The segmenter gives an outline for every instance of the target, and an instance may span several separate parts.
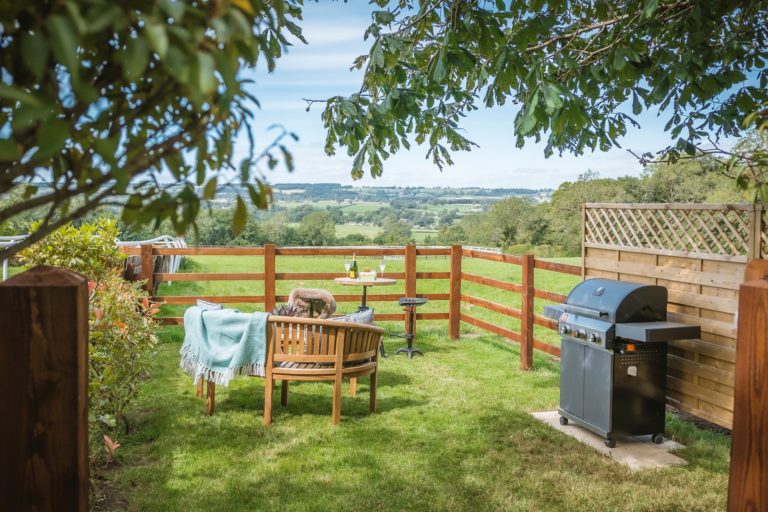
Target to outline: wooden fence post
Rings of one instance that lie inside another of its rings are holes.
[[[276,300],[275,299],[276,295],[275,260],[275,244],[264,244],[264,285],[265,311],[270,312],[274,309]]]
[[[153,248],[153,244],[141,244],[141,279],[146,281],[144,288],[151,296],[154,295],[154,271]]]
[[[3,391],[3,412],[0,417],[0,500],[3,510],[68,510],[84,512],[88,510],[88,431],[87,414],[88,392],[88,301],[87,279],[66,270],[43,266],[39,266],[12,278],[0,286],[0,322],[3,332],[0,342],[0,387]]]
[[[740,287],[734,393],[734,411],[728,503],[728,512],[768,510],[768,414],[768,334],[765,329],[768,318],[768,280],[758,280],[745,283]]]
[[[405,280],[405,297],[416,297],[416,248],[415,244],[409,244],[405,246],[405,258],[404,262]],[[407,319],[404,314],[405,328],[407,331]]]
[[[449,305],[449,338],[454,340],[459,339],[460,335],[461,294],[461,277],[462,255],[462,249],[461,245],[451,245],[450,268],[450,282]]]
[[[520,364],[520,368],[524,370],[531,370],[533,361],[533,337],[534,315],[534,278],[535,260],[532,254],[527,254],[522,256],[522,285],[521,298],[522,302],[521,325]]]

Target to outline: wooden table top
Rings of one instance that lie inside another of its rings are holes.
[[[394,285],[397,281],[396,279],[386,278],[376,278],[376,280],[372,280],[354,279],[346,277],[339,277],[334,279],[334,281],[339,283],[339,284],[351,286],[366,286],[389,285]]]

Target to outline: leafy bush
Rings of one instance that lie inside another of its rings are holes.
[[[130,283],[122,279],[123,257],[115,243],[118,231],[117,224],[113,220],[102,219],[90,224],[84,224],[77,228],[70,225],[61,228],[36,244],[20,253],[20,259],[26,268],[42,264],[67,268],[89,278],[89,413],[92,453],[101,442],[104,429],[114,429],[120,421],[127,425],[125,415],[126,408],[136,395],[139,383],[147,374],[152,349],[156,342],[152,317],[157,308],[149,303],[149,296],[141,287],[141,283]]]

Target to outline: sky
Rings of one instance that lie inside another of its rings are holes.
[[[403,149],[385,162],[383,176],[374,179],[369,176],[355,182],[350,176],[351,160],[343,149],[331,158],[324,153],[325,132],[321,122],[322,104],[315,105],[307,113],[304,98],[324,99],[337,95],[347,95],[358,89],[362,72],[349,70],[355,57],[367,53],[368,43],[363,40],[363,34],[370,22],[370,8],[364,0],[353,0],[348,3],[321,1],[317,3],[307,2],[304,7],[303,33],[309,44],[298,42],[278,61],[275,71],[255,70],[249,77],[256,81],[251,90],[259,99],[262,108],[256,112],[254,135],[262,145],[271,141],[273,134],[266,129],[277,123],[298,135],[300,140],[289,145],[296,162],[296,170],[290,174],[281,166],[265,173],[271,183],[310,182],[333,182],[363,186],[431,186],[533,188],[555,188],[564,181],[572,181],[588,170],[597,171],[602,178],[641,174],[642,167],[627,149],[639,154],[664,148],[671,142],[663,127],[666,121],[653,112],[645,112],[637,117],[643,129],[629,128],[627,135],[621,140],[622,148],[576,156],[570,155],[544,157],[544,143],[537,144],[531,139],[520,149],[515,147],[514,122],[516,107],[512,104],[473,112],[461,122],[467,137],[480,146],[469,152],[453,153],[454,165],[445,167],[442,172],[426,157],[427,147],[414,145],[409,151]]]

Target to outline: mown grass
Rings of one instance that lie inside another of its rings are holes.
[[[264,380],[242,377],[217,390],[217,412],[212,418],[203,415],[203,401],[195,397],[191,379],[178,369],[178,351],[183,334],[180,328],[163,328],[152,378],[144,385],[132,416],[133,431],[122,439],[117,466],[107,474],[110,486],[120,495],[123,508],[133,511],[377,510],[518,511],[706,511],[724,509],[728,470],[729,438],[697,428],[672,416],[668,420],[668,435],[688,447],[678,453],[689,465],[665,469],[633,472],[530,417],[529,412],[556,408],[558,397],[558,363],[546,355],[536,354],[534,372],[520,372],[518,348],[490,335],[468,333],[458,342],[448,341],[444,326],[421,324],[417,344],[427,354],[422,358],[387,357],[380,365],[378,414],[367,413],[367,378],[362,381],[357,399],[344,394],[340,427],[330,424],[331,390],[327,383],[294,383],[287,408],[276,404],[273,426],[263,427]],[[384,341],[390,355],[403,341],[389,337]],[[401,329],[401,324],[383,324],[390,332]]]

